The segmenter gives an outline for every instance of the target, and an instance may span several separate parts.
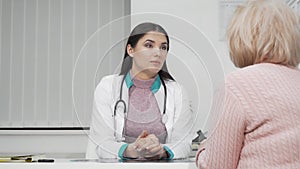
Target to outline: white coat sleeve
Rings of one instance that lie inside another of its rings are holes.
[[[175,89],[175,94],[174,96],[175,102],[174,119],[174,123],[172,129],[171,135],[170,142],[166,144],[167,148],[168,146],[174,154],[174,158],[188,158],[191,151],[191,145],[193,133],[192,134],[193,120],[193,115],[191,103],[188,97],[186,90],[182,87],[178,85],[180,87],[177,89]]]
[[[118,158],[118,152],[121,146],[126,143],[122,142],[116,142],[114,138],[113,115],[113,111],[111,106],[113,101],[112,86],[112,79],[104,77],[98,85],[95,91],[94,96],[93,110],[92,115],[87,149],[86,154],[86,158],[90,159],[103,158]]]

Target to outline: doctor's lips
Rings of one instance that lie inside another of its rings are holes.
[[[160,65],[162,63],[159,61],[151,61],[149,62],[155,65]]]

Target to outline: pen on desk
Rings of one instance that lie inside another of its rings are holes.
[[[39,159],[31,162],[45,163],[51,163],[55,161],[54,159]]]
[[[38,159],[38,162],[54,162],[54,159]]]

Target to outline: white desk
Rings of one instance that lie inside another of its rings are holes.
[[[171,162],[122,162],[112,161],[114,162],[106,161],[102,162],[90,161],[78,161],[63,159],[59,159],[52,163],[0,163],[0,169],[197,169],[197,168],[194,161],[192,160],[175,160]]]

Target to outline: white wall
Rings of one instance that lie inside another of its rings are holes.
[[[224,41],[219,40],[221,37],[219,27],[219,0],[163,0],[154,0],[150,1],[142,0],[131,0],[131,15],[132,27],[141,22],[148,21],[154,22],[163,26],[168,33],[171,39],[171,48],[167,60],[170,71],[175,77],[175,79],[184,85],[193,101],[194,108],[198,114],[194,129],[201,129],[205,130],[205,121],[211,105],[213,91],[219,80],[221,80],[225,74],[235,69],[229,58],[227,48]]]

